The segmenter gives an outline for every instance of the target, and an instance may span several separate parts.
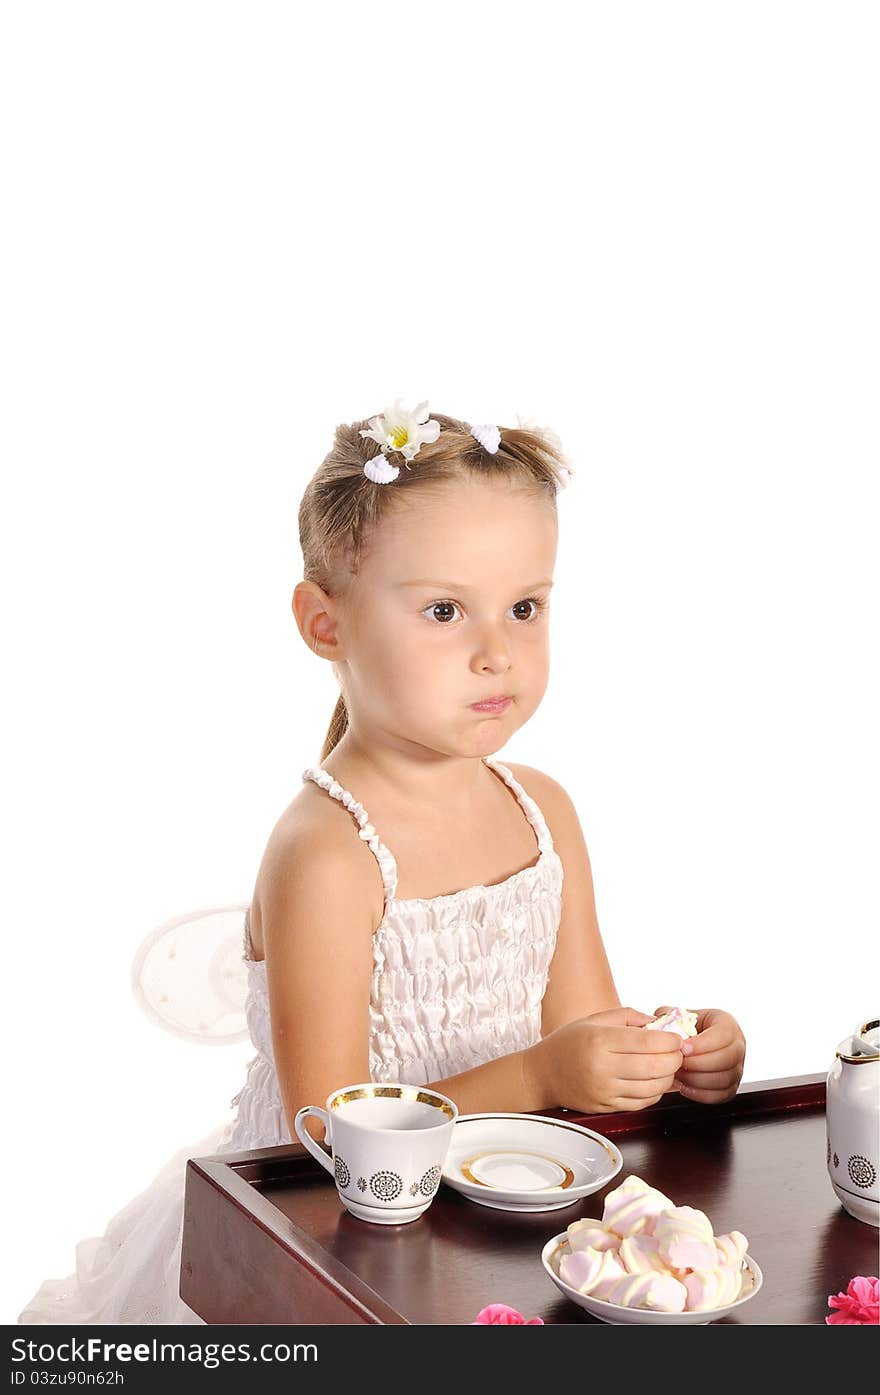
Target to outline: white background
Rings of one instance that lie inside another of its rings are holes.
[[[541,710],[502,754],[552,773],[575,798],[591,853],[600,918],[622,999],[649,1011],[662,1001],[726,1006],[745,1026],[748,1080],[826,1071],[838,1040],[878,1009],[876,419],[878,284],[876,6],[844,3],[486,4],[202,4],[6,4],[0,34],[3,217],[3,682],[4,1234],[0,1320],[12,1321],[42,1278],[70,1272],[76,1240],[96,1233],[173,1151],[227,1118],[250,1048],[196,1048],[162,1033],[140,1015],[127,986],[132,954],[153,925],[187,909],[249,898],[268,831],[318,754],[337,693],[331,671],[301,644],[288,607],[300,567],[295,511],[338,423],[378,412],[397,395],[476,422],[535,420],[559,431],[577,475],[560,499],[561,549],[554,600],[552,681]]]

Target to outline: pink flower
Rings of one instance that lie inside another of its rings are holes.
[[[849,1283],[847,1292],[828,1296],[828,1304],[830,1308],[838,1310],[825,1318],[826,1325],[859,1325],[880,1323],[880,1280],[876,1277],[855,1276]]]
[[[537,1317],[527,1320],[515,1309],[505,1304],[497,1303],[483,1308],[478,1314],[472,1325],[543,1325],[543,1319]]]

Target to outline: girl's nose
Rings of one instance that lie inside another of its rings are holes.
[[[481,635],[476,645],[473,657],[472,666],[476,672],[484,672],[488,671],[502,673],[510,668],[510,655],[508,643],[502,632],[488,627]]]

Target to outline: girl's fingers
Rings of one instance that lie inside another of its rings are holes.
[[[610,1101],[610,1109],[615,1112],[635,1112],[648,1107],[658,1102],[662,1098],[661,1094],[649,1098],[619,1097]]]
[[[590,1015],[586,1020],[593,1024],[621,1027],[642,1027],[652,1020],[650,1016],[636,1009],[626,1006],[608,1009]]]
[[[638,1100],[643,1103],[649,1099],[659,1098],[668,1090],[672,1088],[674,1077],[669,1076],[640,1080],[621,1079],[617,1083],[620,1099],[631,1100]]]
[[[646,1031],[641,1029],[634,1031],[630,1028],[621,1028],[617,1030],[608,1029],[607,1046],[610,1051],[626,1055],[656,1055],[660,1056],[680,1053],[681,1039],[677,1035],[658,1031]]]
[[[698,1076],[687,1071],[683,1070],[675,1076],[683,1092],[728,1090],[736,1086],[739,1081],[739,1071],[725,1071],[702,1073]]]
[[[679,1052],[658,1055],[632,1055],[625,1060],[618,1056],[614,1058],[614,1070],[619,1080],[626,1082],[634,1082],[657,1081],[673,1077],[677,1071],[683,1067],[683,1061]]]
[[[713,1050],[703,1052],[683,1053],[688,1071],[701,1072],[730,1068],[744,1060],[744,1052],[742,1044],[737,1040],[725,1044]]]
[[[648,1023],[653,1020],[651,1016],[641,1011],[630,1007],[619,1010],[626,1015],[620,1025],[643,1028]]]
[[[698,1055],[703,1055],[719,1049],[732,1042],[731,1033],[721,1024],[705,1028],[695,1036],[685,1039],[689,1049],[689,1054]]]
[[[735,1082],[731,1082],[726,1088],[696,1088],[685,1084],[680,1085],[680,1093],[684,1098],[700,1103],[717,1103],[732,1097],[735,1093]]]

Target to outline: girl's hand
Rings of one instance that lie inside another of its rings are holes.
[[[618,1007],[577,1019],[557,1028],[524,1053],[532,1097],[540,1101],[536,1108],[567,1107],[586,1113],[635,1111],[657,1102],[663,1094],[675,1088],[674,1079],[683,1062],[680,1039],[674,1034],[642,1030],[651,1017],[632,1008]]]
[[[683,1063],[675,1077],[680,1093],[686,1098],[703,1103],[717,1103],[731,1098],[735,1095],[742,1076],[746,1051],[746,1042],[740,1026],[730,1014],[718,1009],[697,1009],[697,1036],[682,1041]],[[668,1006],[657,1007],[655,1016],[659,1016],[671,1010]]]

